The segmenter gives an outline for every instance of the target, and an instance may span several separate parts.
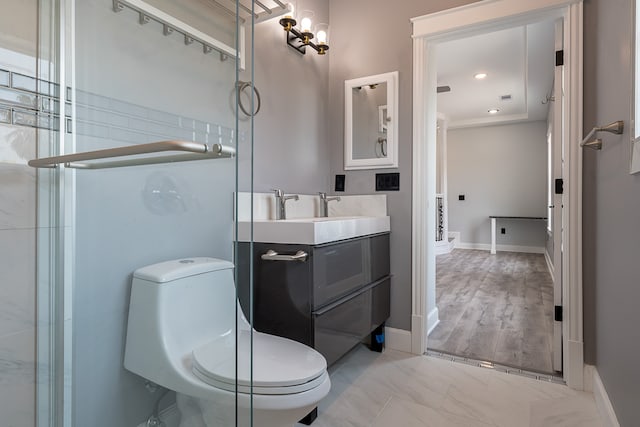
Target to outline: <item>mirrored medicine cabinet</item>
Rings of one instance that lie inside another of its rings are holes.
[[[345,159],[344,166],[345,170],[392,168],[398,168],[398,146],[397,142],[398,120],[398,72],[394,71],[345,81],[345,134],[344,151]]]

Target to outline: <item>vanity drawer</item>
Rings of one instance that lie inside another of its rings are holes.
[[[369,239],[358,239],[350,241],[345,241],[332,245],[314,247],[313,252],[313,308],[315,309],[334,301],[354,290],[365,285],[370,282],[370,250]]]
[[[331,365],[349,350],[360,342],[371,330],[371,303],[372,291],[368,288],[335,306],[331,305],[325,310],[314,313],[314,348],[320,352],[327,360],[327,364]]]

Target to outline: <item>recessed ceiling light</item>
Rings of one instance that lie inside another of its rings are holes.
[[[475,79],[480,80],[484,79],[489,75],[486,73],[478,73],[474,75],[474,77]]]
[[[495,109],[490,109],[489,108],[488,113],[493,114],[497,114],[499,111],[499,109],[493,108]]]

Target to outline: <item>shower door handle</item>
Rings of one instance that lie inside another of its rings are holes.
[[[305,251],[299,250],[295,254],[291,255],[284,255],[270,249],[265,253],[261,255],[261,259],[267,261],[297,261],[302,262],[307,261],[308,255]]]

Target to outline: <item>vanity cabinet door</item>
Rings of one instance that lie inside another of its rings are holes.
[[[359,239],[348,241],[344,241],[337,244],[324,246],[316,246],[313,251],[313,308],[316,309],[340,298],[370,282],[370,266],[369,239]]]
[[[253,291],[253,312],[254,328],[258,331],[291,339],[313,347],[313,330],[311,314],[311,260],[301,261],[270,261],[261,259],[261,255],[272,249],[281,254],[293,254],[300,250],[308,252],[312,249],[307,246],[255,243],[253,256],[254,264],[253,278],[254,282]],[[250,295],[249,290],[245,288],[243,309],[248,319]],[[239,270],[239,274],[248,275],[248,271]],[[249,256],[247,247],[245,256]]]

